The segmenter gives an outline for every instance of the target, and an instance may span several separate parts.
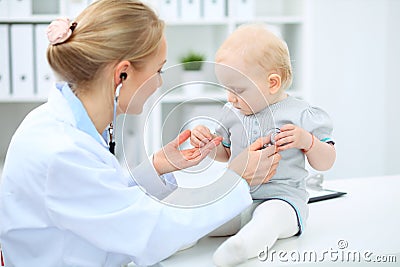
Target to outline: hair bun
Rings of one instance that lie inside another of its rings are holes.
[[[51,22],[46,31],[48,39],[51,45],[52,45],[60,44],[68,40],[72,34],[73,31],[77,25],[75,21],[71,23],[69,19],[65,17],[61,18],[58,18],[55,20]]]

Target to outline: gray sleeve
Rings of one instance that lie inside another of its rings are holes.
[[[318,139],[323,142],[334,142],[332,134],[333,132],[333,124],[331,119],[327,113],[320,108],[316,107],[311,107],[310,107],[303,111],[301,118],[301,124],[304,129],[312,133]]]

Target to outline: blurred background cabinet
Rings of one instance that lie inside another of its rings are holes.
[[[45,102],[48,90],[55,79],[46,59],[46,50],[48,43],[45,31],[49,23],[54,19],[60,16],[74,17],[92,1],[85,0],[0,0],[0,38],[1,42],[0,49],[0,58],[2,65],[0,69],[0,102]]]
[[[84,0],[0,0],[0,121],[2,128],[2,132],[0,136],[0,169],[1,169],[4,159],[11,137],[22,120],[27,113],[34,108],[45,102],[47,98],[48,91],[55,82],[55,77],[47,62],[46,55],[46,50],[48,42],[45,32],[48,25],[52,20],[60,16],[74,17],[92,1]]]
[[[120,156],[126,156],[133,165],[175,137],[179,131],[190,127],[198,122],[211,123],[204,117],[217,118],[221,107],[226,100],[224,89],[205,83],[201,90],[190,90],[191,85],[183,86],[183,70],[179,65],[181,57],[191,51],[202,53],[207,61],[213,61],[215,53],[226,37],[238,26],[244,23],[261,21],[266,23],[288,43],[294,71],[294,83],[288,92],[328,111],[334,122],[337,157],[336,165],[325,176],[335,178],[383,175],[400,173],[400,166],[397,162],[400,145],[400,140],[397,136],[400,131],[400,106],[397,102],[400,97],[397,71],[400,67],[400,34],[397,28],[400,23],[400,1],[393,0],[226,0],[146,0],[166,22],[166,37],[168,41],[168,54],[163,87],[147,102],[144,115],[118,118],[120,140],[125,141],[116,148]],[[82,0],[0,0],[0,121],[2,128],[0,143],[0,158],[4,158],[11,136],[24,116],[32,109],[46,101],[48,87],[55,81],[45,59],[46,37],[44,32],[50,21],[61,15],[73,18],[92,1]],[[201,72],[205,80],[214,81],[213,73],[208,67]],[[123,147],[135,148],[131,155],[124,155]]]
[[[47,47],[47,40],[44,32],[48,23],[58,16],[65,16],[73,18],[92,1],[83,0],[0,0],[0,38],[1,42],[0,53],[2,64],[0,71],[1,79],[0,96],[2,101],[45,101],[46,92],[41,92],[41,83],[47,84],[55,79],[48,69],[43,50]],[[168,60],[170,66],[177,63],[180,57],[189,50],[197,50],[205,54],[207,60],[212,60],[217,48],[228,34],[238,25],[246,20],[253,18],[254,0],[235,1],[231,0],[148,0],[148,4],[152,5],[167,23],[166,34],[170,44]],[[15,66],[20,66],[21,57],[26,60],[24,69],[20,70]],[[283,22],[292,23],[294,19],[290,19]],[[238,11],[239,6],[241,10],[240,17]],[[241,20],[235,19],[237,14]],[[257,1],[261,4],[266,1]]]

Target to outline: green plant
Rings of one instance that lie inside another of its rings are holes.
[[[182,65],[184,70],[200,70],[202,66],[203,61],[205,60],[205,56],[202,54],[191,51],[189,51],[185,56],[181,57],[180,62],[184,65]]]

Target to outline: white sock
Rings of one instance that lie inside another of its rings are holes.
[[[257,257],[260,252],[265,249],[265,247],[271,248],[277,239],[290,237],[294,235],[299,231],[298,227],[297,216],[291,205],[284,201],[280,200],[269,200],[259,205],[254,212],[251,221],[240,230],[236,235],[231,237],[218,247],[213,256],[214,263],[218,266],[233,266],[252,258]]]

